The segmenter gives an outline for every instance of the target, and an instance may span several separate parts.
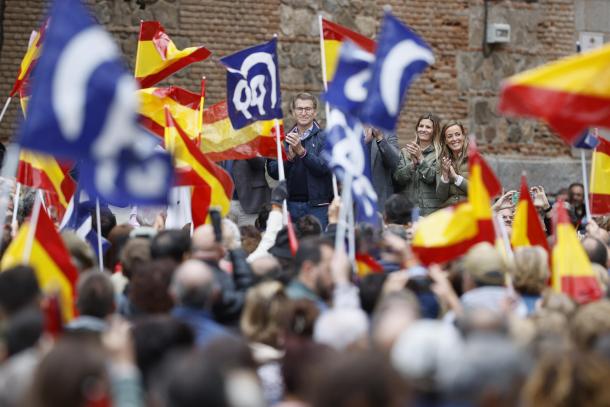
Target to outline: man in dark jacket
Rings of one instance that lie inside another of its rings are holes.
[[[265,159],[261,157],[257,157],[246,160],[232,160],[224,161],[222,166],[229,172],[234,182],[234,192],[231,203],[230,213],[234,215],[237,221],[238,226],[247,225],[253,225],[261,209],[264,205],[269,203],[271,191],[265,178]]]
[[[297,124],[286,134],[285,145],[288,160],[285,163],[285,173],[288,190],[288,207],[293,223],[305,215],[310,214],[319,219],[324,229],[328,222],[327,209],[332,197],[332,174],[330,169],[321,157],[325,142],[324,134],[315,120],[317,113],[317,99],[309,93],[299,93],[293,100],[291,106],[291,112]],[[278,162],[270,159],[267,163],[268,172],[273,178],[278,179]]]

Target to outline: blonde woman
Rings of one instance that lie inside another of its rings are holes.
[[[395,181],[398,186],[404,188],[402,193],[416,206],[420,208],[420,214],[424,216],[429,214],[439,208],[441,203],[438,199],[436,193],[436,176],[437,160],[441,149],[439,139],[439,119],[431,113],[427,113],[419,117],[416,127],[415,140],[409,143],[401,151],[401,157],[397,168],[393,175]]]
[[[450,121],[443,126],[440,137],[441,150],[438,162],[436,189],[437,198],[439,199],[443,207],[455,204],[467,198],[468,182],[468,142],[464,127],[460,121]]]

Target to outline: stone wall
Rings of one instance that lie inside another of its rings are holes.
[[[278,33],[284,112],[288,114],[287,104],[291,96],[300,91],[322,92],[320,64],[318,13],[371,37],[378,31],[383,5],[390,4],[394,13],[424,37],[435,51],[436,64],[413,83],[400,121],[399,132],[401,145],[413,137],[413,128],[417,115],[432,110],[444,119],[460,119],[477,137],[484,152],[506,156],[565,156],[571,152],[547,128],[536,121],[500,117],[496,111],[497,97],[502,79],[512,74],[571,53],[574,48],[574,0],[489,0],[488,22],[507,22],[513,27],[510,44],[490,47],[487,58],[482,53],[483,0],[276,0],[145,0],[146,10],[140,10],[133,0],[87,0],[100,20],[119,41],[129,64],[133,68],[140,19],[155,19],[160,21],[179,47],[201,44],[207,45],[218,57],[269,39],[274,33]],[[0,95],[7,95],[12,85],[31,30],[39,24],[44,6],[41,0],[7,0],[4,15],[4,42],[0,55]],[[207,75],[207,103],[215,103],[225,98],[225,82],[223,70],[214,59],[209,59],[177,74],[164,83],[182,86],[198,92],[200,76]],[[0,139],[7,140],[14,131],[18,103],[13,103],[4,122],[0,124]]]

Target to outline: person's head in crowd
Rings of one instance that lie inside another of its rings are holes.
[[[239,227],[241,238],[242,249],[243,248],[247,255],[251,254],[257,247],[260,242],[261,238],[261,233],[255,226],[251,225],[243,225]]]
[[[39,284],[34,270],[31,266],[19,265],[7,269],[0,273],[0,313],[1,319],[8,318],[23,309],[31,306],[38,307],[41,299],[41,293]]]
[[[82,273],[79,277],[77,288],[77,296],[76,305],[80,316],[86,316],[101,319],[105,319],[113,313],[115,309],[114,289],[110,277],[105,273],[94,270]]]
[[[422,138],[427,138],[424,141],[433,145],[438,155],[442,148],[440,142],[440,121],[439,117],[429,112],[420,115],[415,126],[416,143],[421,146]]]
[[[463,258],[462,265],[464,271],[463,282],[463,287],[464,291],[485,286],[503,286],[505,282],[506,265],[501,256],[494,246],[487,242],[483,242],[473,246]]]
[[[509,238],[512,234],[512,228],[514,216],[514,208],[510,206],[501,206],[497,213],[501,218],[504,225],[507,231]]]
[[[240,324],[240,328],[243,335],[249,342],[260,343],[279,349],[282,345],[282,326],[283,316],[288,301],[282,284],[276,281],[268,281],[256,285],[250,288],[247,293],[244,308],[241,315]]]
[[[110,232],[107,238],[110,244],[110,246],[104,256],[104,266],[113,272],[120,260],[121,251],[129,239],[129,236],[133,228],[130,224],[125,223],[116,225]]]
[[[568,188],[568,202],[575,208],[581,208],[584,204],[584,187],[582,183],[572,183]]]
[[[555,201],[560,201],[558,200],[567,201],[569,200],[569,192],[568,188],[560,188],[555,195]]]
[[[547,286],[547,282],[550,275],[548,263],[548,254],[542,247],[538,246],[517,247],[514,252],[513,283],[514,287],[518,293],[523,294],[540,296]]]
[[[185,231],[176,229],[165,229],[156,234],[150,242],[150,253],[152,259],[161,259],[168,258],[173,260],[178,263],[182,262],[188,255],[190,249],[191,241],[189,233]]]
[[[250,262],[250,267],[252,271],[255,281],[258,282],[274,280],[282,282],[283,284],[287,284],[290,279],[290,273],[284,272],[277,258],[271,255],[263,255]]]
[[[607,267],[608,261],[608,248],[603,242],[598,239],[593,237],[587,236],[581,242],[581,243],[587,254],[591,262],[598,264],[605,268]]]
[[[74,232],[70,230],[66,230],[60,233],[64,243],[70,254],[73,265],[77,268],[80,273],[87,269],[94,267],[97,263],[95,254],[91,246],[81,238]]]
[[[17,212],[17,219],[19,228],[30,215],[33,208],[36,195],[36,189],[30,188],[24,188],[21,192],[19,199],[19,204]]]
[[[360,351],[368,348],[369,321],[365,312],[358,308],[334,308],[323,313],[316,321],[314,328],[314,341],[327,345],[338,351]]]
[[[393,194],[385,201],[384,214],[384,221],[386,225],[389,224],[408,225],[413,221],[411,216],[413,208],[413,204],[402,194]]]
[[[595,346],[597,340],[602,336],[610,333],[610,304],[610,300],[604,299],[581,306],[576,312],[570,322],[570,328],[574,342],[581,350],[588,350]]]
[[[283,227],[278,233],[275,240],[274,245],[270,248],[268,252],[276,258],[280,264],[282,270],[289,272],[287,277],[289,279],[293,276],[294,272],[293,273],[295,259],[290,248],[290,241],[287,227]]]
[[[320,314],[320,311],[313,301],[306,299],[300,299],[296,300],[290,300],[287,304],[283,322],[285,342],[298,344],[311,341],[313,337],[314,327],[315,322]]]
[[[441,150],[440,157],[449,157],[457,169],[466,158],[467,160],[468,139],[463,125],[460,121],[452,120],[443,125],[440,136]]]
[[[22,309],[14,314],[6,323],[4,327],[4,338],[7,356],[11,357],[36,345],[42,335],[44,326],[44,318],[40,308],[31,306]]]
[[[509,331],[509,325],[506,316],[499,312],[497,312],[497,308],[501,308],[502,304],[490,304],[488,307],[487,304],[477,304],[465,308],[463,312],[456,320],[456,325],[463,337],[470,337],[479,334],[507,335]],[[499,302],[497,298],[492,301]]]
[[[267,226],[267,220],[272,209],[271,204],[267,203],[263,205],[262,206],[254,223],[254,225],[261,233],[265,231]]]
[[[322,227],[320,222],[315,216],[311,215],[305,215],[298,219],[295,225],[297,233],[300,238],[311,236],[316,237],[322,235]]]
[[[176,407],[216,406],[223,407],[246,405],[254,407],[265,406],[262,390],[256,372],[256,365],[245,343],[239,340],[230,338],[210,343],[206,348],[191,351],[174,358],[166,373],[165,393],[166,397],[166,405]]]
[[[381,296],[383,287],[387,277],[387,275],[383,273],[370,273],[363,277],[360,282],[359,290],[359,294],[362,308],[368,315],[372,314]]]
[[[417,299],[413,293],[407,290],[400,291],[387,294],[380,298],[379,302],[375,310],[372,321],[372,338],[374,346],[385,353],[388,353],[402,332],[414,323],[419,317],[419,304]]]
[[[133,305],[136,316],[165,313],[170,311],[173,305],[173,301],[169,293],[169,288],[176,265],[174,261],[166,259],[156,260],[136,264],[131,277],[128,297],[132,305]]]
[[[330,242],[320,238],[309,238],[300,240],[298,249],[295,256],[295,273],[299,282],[312,291],[323,301],[328,301],[331,299],[334,286],[332,275],[331,264],[334,250],[333,246]]]
[[[300,92],[291,100],[291,112],[296,122],[296,125],[302,130],[307,130],[312,125],[316,118],[317,114],[317,106],[318,104],[317,99],[314,95],[304,92]]]
[[[405,382],[401,380],[395,370],[391,367],[386,359],[372,352],[361,352],[353,353],[349,352],[330,359],[318,378],[312,378],[315,382],[315,388],[312,406],[317,407],[333,406],[340,407],[358,406],[363,407],[392,406],[400,406],[409,405],[409,390]]]
[[[281,368],[284,385],[285,399],[305,403],[313,398],[317,392],[315,381],[313,379],[320,377],[326,368],[326,363],[337,356],[337,352],[333,349],[325,345],[312,342],[303,342],[294,345],[288,344],[283,363]]]
[[[596,277],[602,291],[603,296],[606,297],[609,290],[608,289],[610,281],[610,277],[608,273],[608,269],[596,263],[591,263],[592,270]]]
[[[439,380],[441,371],[444,367],[443,363],[447,356],[455,352],[459,352],[461,341],[458,333],[452,325],[434,320],[418,320],[405,329],[394,343],[390,355],[391,363],[403,378],[411,382],[417,391],[426,394],[437,394],[440,386]]]
[[[189,349],[194,346],[195,340],[195,336],[191,328],[185,323],[169,316],[159,315],[147,317],[135,321],[133,328],[133,333],[137,365],[141,372],[145,389],[148,385],[151,377],[155,372],[163,363],[164,359],[173,352]]]
[[[212,306],[215,283],[213,272],[208,265],[203,262],[196,260],[187,260],[178,267],[174,273],[169,291],[177,306],[201,310],[208,309]]]
[[[209,224],[198,226],[194,231],[191,240],[191,257],[198,260],[207,261],[214,263],[216,263],[222,259],[226,253],[221,241],[220,243],[215,240],[215,234],[213,226]]]
[[[131,279],[134,270],[137,265],[151,261],[150,239],[134,238],[129,240],[128,240],[120,255],[120,259],[122,267],[122,273],[127,279]]]
[[[449,399],[457,403],[465,403],[463,405],[509,407],[519,405],[520,397],[520,390],[527,376],[528,370],[527,358],[523,351],[512,341],[506,335],[476,335],[466,340],[463,346],[454,346],[449,353],[445,352],[445,358],[440,360],[439,367],[439,376],[442,388]]]
[[[233,250],[237,249],[241,247],[241,237],[239,228],[235,222],[229,219],[225,218],[222,221],[222,243],[225,251]]]
[[[610,388],[607,384],[610,380],[610,366],[607,361],[597,355],[587,352],[580,352],[576,350],[568,350],[564,352],[548,352],[541,356],[535,367],[530,374],[522,392],[523,396],[523,405],[549,407],[591,406],[600,407],[608,405],[610,398]]]
[[[47,353],[36,369],[30,391],[28,391],[28,400],[25,405],[32,407],[71,407],[105,405],[110,405],[110,386],[105,355],[101,348],[90,342],[71,338],[63,338]]]
[[[100,209],[100,219],[101,233],[104,238],[108,238],[110,232],[117,224],[116,217],[108,207],[103,207],[103,205]],[[93,207],[91,210],[92,221],[92,225],[97,225],[96,211]]]

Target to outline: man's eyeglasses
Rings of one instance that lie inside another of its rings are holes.
[[[315,110],[311,107],[297,107],[293,110],[298,113],[308,113],[308,114],[313,112]]]

